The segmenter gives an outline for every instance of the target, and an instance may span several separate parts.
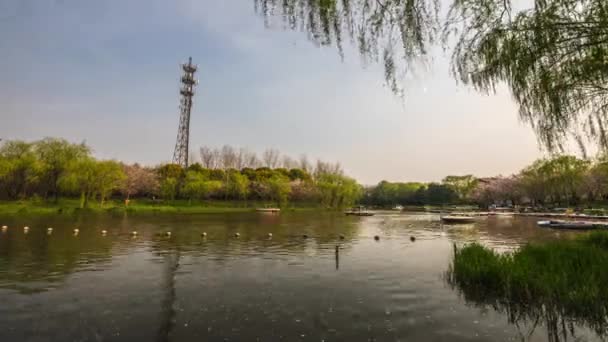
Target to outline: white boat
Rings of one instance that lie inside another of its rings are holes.
[[[279,212],[282,210],[279,208],[257,208],[256,211],[261,212],[265,212],[274,213]]]
[[[607,226],[600,223],[587,222],[583,221],[575,221],[553,220],[549,220],[545,221],[538,221],[537,224],[538,226],[543,227],[557,229],[562,229],[583,230],[596,229],[605,227]]]
[[[448,215],[444,216],[441,216],[440,218],[442,222],[447,223],[471,223],[475,221],[475,217],[471,216],[459,215]]]
[[[350,216],[372,216],[375,214],[374,213],[367,210],[360,206],[360,207],[353,208],[349,210],[345,211],[345,215]]]

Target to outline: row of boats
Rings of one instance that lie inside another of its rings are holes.
[[[603,222],[578,221],[558,220],[543,220],[537,222],[537,226],[545,228],[562,229],[575,230],[607,229],[608,229],[608,224]],[[449,224],[472,223],[480,216],[460,215],[446,215],[440,217],[441,221]]]

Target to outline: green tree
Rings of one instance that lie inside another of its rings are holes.
[[[442,183],[452,189],[458,196],[459,200],[467,200],[477,185],[478,181],[477,178],[472,175],[467,175],[463,176],[448,176],[443,179]]]
[[[80,208],[84,208],[88,207],[89,200],[96,194],[97,186],[97,178],[98,174],[96,169],[97,163],[93,158],[83,158],[71,164],[68,170],[63,174],[59,180],[59,187],[66,192],[75,192],[80,194]]]
[[[71,165],[83,158],[89,157],[90,153],[90,148],[84,144],[73,144],[64,139],[52,138],[46,138],[34,143],[34,150],[41,163],[41,183],[43,183],[45,198],[50,193],[53,197],[56,203],[59,195],[59,179],[67,172]]]
[[[29,191],[39,182],[42,166],[33,149],[33,144],[22,141],[6,141],[0,148],[0,157],[2,168],[3,177],[0,178],[0,187],[3,188],[8,197],[12,199],[23,198],[27,197]]]
[[[258,12],[268,22],[276,17],[293,30],[305,29],[310,40],[321,46],[334,45],[342,56],[343,42],[352,42],[365,60],[383,64],[386,83],[394,93],[404,94],[399,81],[424,58],[438,41],[452,56],[452,73],[454,77],[482,92],[493,92],[499,84],[506,83],[520,108],[520,116],[534,128],[541,143],[550,150],[559,149],[568,136],[573,134],[580,142],[585,135],[604,149],[608,146],[606,119],[608,112],[607,62],[608,50],[608,11],[605,0],[533,0],[526,2],[510,0],[452,0],[444,2],[432,0],[253,0]]]
[[[362,188],[355,180],[339,174],[325,173],[317,175],[316,184],[319,192],[322,205],[328,208],[334,209],[338,209],[351,206],[362,196]]]
[[[226,190],[227,194],[233,198],[241,200],[246,200],[249,193],[249,181],[248,177],[236,171],[229,173],[228,177],[228,181],[226,185]]]
[[[161,179],[160,186],[160,190],[161,196],[166,199],[173,201],[176,197],[178,193],[179,187],[179,182],[177,178],[171,177],[169,177],[162,180]]]
[[[278,175],[276,175],[268,179],[264,182],[268,185],[269,191],[270,199],[278,204],[279,207],[284,207],[287,203],[291,189],[288,178]]]
[[[106,161],[99,161],[95,163],[94,174],[95,172],[95,190],[99,197],[101,206],[103,207],[105,200],[111,196],[112,192],[120,188],[126,177],[121,166],[118,162],[111,160]]]

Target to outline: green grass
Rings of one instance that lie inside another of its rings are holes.
[[[253,201],[189,201],[185,200],[165,201],[154,201],[145,199],[141,200],[131,200],[127,207],[122,200],[108,201],[102,206],[97,202],[90,202],[87,208],[81,210],[79,200],[62,198],[56,203],[39,200],[13,201],[0,201],[0,215],[29,214],[68,214],[78,212],[89,212],[100,213],[104,212],[117,213],[181,213],[185,214],[208,213],[228,213],[249,212],[258,207],[263,207],[272,206],[272,203]],[[300,203],[296,204],[290,204],[283,208],[284,211],[298,211],[318,209],[318,206],[313,203]]]
[[[575,239],[546,242],[541,244],[529,244],[512,253],[498,253],[488,248],[475,243],[461,248],[454,247],[454,258],[448,274],[448,282],[462,293],[467,300],[480,304],[488,304],[498,308],[502,307],[511,315],[542,316],[546,318],[550,312],[557,313],[553,316],[561,316],[582,321],[597,331],[606,332],[608,325],[606,319],[608,311],[608,232],[598,231]]]

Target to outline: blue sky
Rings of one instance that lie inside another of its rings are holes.
[[[47,136],[64,137],[72,141],[87,140],[99,158],[111,158],[154,165],[171,159],[178,125],[179,64],[191,56],[199,66],[199,84],[192,114],[191,145],[195,150],[202,145],[215,146],[229,144],[261,152],[270,146],[294,157],[304,153],[311,157],[340,162],[349,174],[368,185],[384,179],[398,181],[434,181],[448,174],[507,175],[517,171],[541,155],[533,131],[518,120],[516,107],[507,91],[502,90],[496,95],[486,96],[459,86],[449,76],[446,58],[437,52],[428,70],[421,70],[406,83],[407,98],[404,102],[394,97],[383,84],[382,70],[376,65],[363,66],[358,55],[348,51],[343,62],[333,48],[318,48],[307,41],[304,33],[282,31],[279,27],[268,29],[254,12],[252,0],[0,0],[0,138],[35,140]]]

